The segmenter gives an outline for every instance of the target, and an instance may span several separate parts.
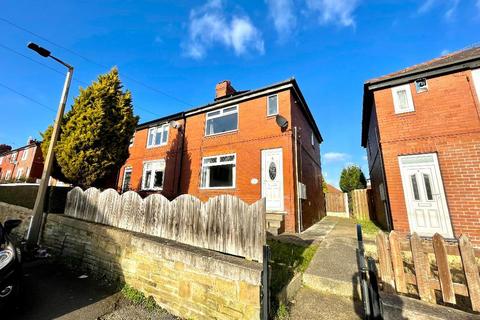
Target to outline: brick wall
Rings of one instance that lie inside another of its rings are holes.
[[[40,146],[36,144],[32,144],[27,147],[23,149],[15,151],[17,153],[16,160],[16,164],[10,162],[10,160],[12,153],[3,156],[2,164],[0,164],[0,180],[6,178],[7,171],[11,171],[10,179],[16,179],[18,170],[22,170],[23,172],[20,178],[25,178],[28,172],[29,176],[29,180],[34,181],[37,179],[41,178],[43,167],[43,155]],[[22,161],[22,158],[25,152],[28,152],[26,159]]]
[[[386,174],[394,228],[400,231],[409,231],[409,226],[398,161],[400,155],[437,152],[451,219],[455,236],[467,234],[476,245],[480,245],[480,164],[480,106],[472,84],[470,71],[465,71],[439,77],[428,79],[428,92],[416,93],[414,85],[410,83],[415,107],[415,112],[397,115],[394,111],[391,89],[378,90],[374,94]]]

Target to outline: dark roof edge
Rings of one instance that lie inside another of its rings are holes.
[[[25,145],[21,147],[14,149],[1,153],[0,152],[0,156],[8,155],[8,154],[19,151],[23,149],[25,149],[34,145],[38,146],[40,145],[42,141],[35,141],[30,144],[26,145]]]
[[[229,98],[220,99],[211,103],[182,112],[177,113],[160,118],[159,118],[137,125],[137,130],[139,130],[165,123],[172,120],[176,120],[184,118],[191,113],[199,112],[203,109],[210,108],[214,108],[216,105],[241,98],[246,96],[258,93],[288,84],[292,84],[295,93],[302,102],[303,108],[302,108],[306,115],[307,119],[312,126],[315,133],[321,144],[323,139],[312,114],[300,89],[294,77],[289,78],[289,79],[256,89],[243,92],[240,94],[227,97]]]
[[[436,66],[428,67],[424,69],[420,70],[414,70],[390,77],[385,79],[381,79],[376,81],[372,80],[365,82],[370,90],[374,90],[396,85],[404,83],[419,78],[427,77],[438,76],[445,74],[456,72],[462,70],[475,68],[480,66],[480,56],[472,57]]]

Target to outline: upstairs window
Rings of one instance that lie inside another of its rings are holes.
[[[311,134],[311,145],[314,146],[315,144],[315,139],[313,131]]]
[[[3,161],[3,157],[0,157],[0,165],[1,165]]]
[[[159,146],[166,145],[168,140],[168,135],[169,125],[167,124],[163,124],[165,125],[150,128],[148,132],[147,148],[155,147]]]
[[[142,190],[162,190],[163,188],[164,177],[165,167],[165,160],[161,160],[151,161],[145,162],[143,167],[142,186]]]
[[[472,70],[472,74],[474,86],[475,87],[478,101],[480,102],[480,69],[474,69],[476,70]]]
[[[238,129],[238,106],[232,106],[234,107],[229,107],[218,110],[213,111],[206,114],[206,125],[205,134],[206,136],[230,132],[234,131]]]
[[[235,188],[236,170],[236,154],[230,154],[228,155],[224,155],[209,157],[204,157],[202,161],[202,166],[201,187],[204,188],[216,189],[227,188]]]
[[[132,147],[134,143],[135,134],[135,132],[130,140],[129,145],[129,147]]]
[[[268,97],[267,110],[267,116],[277,115],[278,113],[278,95],[272,95]]]
[[[131,189],[130,185],[132,172],[132,168],[131,167],[127,167],[124,169],[124,173],[122,187],[122,193],[123,193]]]
[[[395,111],[396,114],[410,112],[414,111],[414,108],[412,96],[409,83],[405,85],[398,86],[392,88],[392,93]]]
[[[16,153],[12,153],[11,158],[10,157],[11,162],[15,162],[17,158],[17,153],[15,152]]]
[[[24,149],[21,160],[23,161],[27,160],[29,151],[28,149]]]

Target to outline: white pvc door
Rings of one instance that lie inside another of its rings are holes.
[[[262,150],[262,197],[266,197],[266,207],[267,211],[284,211],[283,179],[283,165],[282,148],[274,149]]]
[[[442,180],[438,164],[437,154],[423,154],[399,157],[399,160],[409,223],[411,232],[416,232],[422,236],[432,236],[437,233],[449,238],[453,237],[453,234]]]

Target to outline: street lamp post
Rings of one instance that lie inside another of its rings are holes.
[[[42,56],[47,58],[49,57],[63,65],[68,69],[55,121],[47,154],[45,159],[43,171],[35,202],[33,211],[33,215],[28,232],[27,239],[27,247],[32,248],[38,244],[39,235],[42,224],[45,199],[46,194],[51,174],[51,171],[54,159],[54,148],[60,132],[61,123],[63,116],[73,72],[73,67],[59,59],[51,55],[50,51],[37,45],[37,44],[30,42],[27,47]]]

